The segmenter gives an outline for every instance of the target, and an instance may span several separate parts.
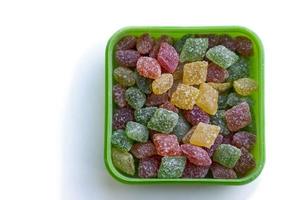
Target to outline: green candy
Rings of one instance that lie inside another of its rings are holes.
[[[191,128],[189,124],[182,115],[179,115],[178,121],[176,125],[173,130],[173,132],[177,137],[180,142],[185,135],[190,129]]]
[[[147,127],[143,125],[136,122],[130,121],[126,123],[126,130],[125,130],[127,137],[133,140],[144,143],[148,141],[149,133]]]
[[[137,86],[140,90],[141,91],[146,94],[150,94],[152,92],[151,90],[151,86],[152,80],[139,75],[135,70],[134,73],[135,82]]]
[[[180,62],[189,62],[200,61],[204,59],[205,53],[208,48],[208,39],[206,38],[188,38],[185,43],[181,52],[180,57]]]
[[[171,133],[176,125],[179,117],[177,113],[161,108],[158,108],[153,115],[147,125],[148,128],[162,133]]]
[[[206,57],[213,62],[218,65],[226,69],[227,68],[238,61],[239,57],[232,51],[228,49],[225,46],[219,45],[209,49],[206,53]]]
[[[118,67],[114,69],[113,75],[115,80],[121,85],[126,87],[131,86],[133,86],[135,83],[135,79],[133,71],[130,70],[130,69],[123,67]]]
[[[249,61],[244,58],[241,57],[237,62],[232,65],[227,69],[229,74],[227,81],[232,81],[237,80],[241,78],[249,77]]]
[[[225,110],[218,110],[216,114],[212,116],[211,117],[211,123],[214,125],[216,125],[220,127],[221,129],[220,133],[223,135],[227,135],[231,133],[230,132],[227,127],[227,125],[225,121]]]
[[[176,42],[174,45],[175,48],[178,53],[179,53],[181,52],[184,45],[187,39],[193,37],[193,35],[191,34],[187,34],[183,36],[178,40]]]
[[[228,168],[233,168],[239,159],[241,155],[241,150],[236,147],[229,144],[222,144],[218,146],[213,155],[213,161],[214,161]]]
[[[125,98],[127,102],[131,107],[135,109],[139,109],[142,108],[145,103],[146,99],[146,95],[137,88],[133,87],[129,87],[125,92]]]
[[[157,109],[157,107],[144,107],[146,108],[142,108],[135,111],[134,114],[136,122],[137,122],[146,126],[147,126],[147,124]]]
[[[158,173],[158,178],[180,178],[182,175],[185,167],[186,161],[186,157],[182,156],[167,156],[162,158],[160,166]]]
[[[219,94],[218,99],[218,109],[222,110],[227,108],[227,96],[229,95],[223,94]]]
[[[120,129],[112,132],[111,142],[113,146],[123,151],[129,151],[131,148],[133,144],[133,141],[127,137],[124,130]]]
[[[243,97],[234,92],[233,92],[229,94],[227,98],[226,104],[230,107],[232,107],[241,103],[245,101],[250,105],[253,105],[253,102],[251,98],[249,97]]]
[[[135,174],[135,170],[134,159],[132,155],[130,153],[121,151],[121,150],[114,148],[112,148],[112,161],[114,166],[122,172],[123,172],[129,175],[133,175]]]

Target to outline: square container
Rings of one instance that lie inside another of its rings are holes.
[[[254,180],[262,171],[265,161],[264,121],[264,58],[263,47],[261,42],[257,35],[247,28],[236,26],[213,26],[211,27],[126,27],[116,32],[110,39],[107,44],[106,51],[106,55],[105,94],[105,122],[104,145],[104,159],[107,170],[114,178],[121,182],[131,184],[203,184],[226,185],[240,185],[248,183]],[[256,161],[256,167],[248,173],[245,177],[236,179],[214,179],[210,178],[196,179],[185,179],[181,178],[177,179],[160,179],[158,178],[146,179],[135,177],[130,177],[119,172],[113,165],[111,157],[111,146],[112,120],[114,105],[112,97],[112,87],[114,83],[113,76],[113,69],[116,67],[114,59],[115,45],[123,36],[130,35],[138,36],[146,32],[147,32],[156,38],[163,34],[169,35],[177,40],[185,34],[228,34],[232,36],[236,36],[240,35],[248,37],[252,41],[254,53],[250,60],[250,77],[256,80],[258,84],[258,90],[251,96],[254,102],[254,106],[252,106],[252,116],[256,129],[257,141],[252,151]]]

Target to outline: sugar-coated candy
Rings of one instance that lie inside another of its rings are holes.
[[[234,92],[233,92],[229,94],[228,94],[227,98],[226,103],[229,107],[232,107],[239,104],[243,102],[247,102],[250,105],[254,104],[253,103],[251,98],[247,97],[243,97],[239,95]]]
[[[215,34],[196,34],[196,37],[203,38],[208,38],[208,47],[210,48],[216,46],[220,44],[220,36]]]
[[[232,143],[233,133],[229,133],[228,135],[223,135],[223,139],[222,144],[231,144]]]
[[[179,84],[176,90],[172,95],[171,99],[171,103],[181,109],[187,110],[191,110],[196,102],[196,98],[197,99],[199,94],[199,90],[196,88],[192,86],[188,86],[183,84]]]
[[[134,113],[135,121],[146,126],[147,126],[148,123],[151,118],[157,109],[157,107],[144,107],[146,108],[142,108],[137,110],[136,109]]]
[[[233,86],[235,90],[238,94],[243,96],[247,96],[251,94],[255,91],[257,90],[257,85],[256,81],[250,78],[242,78],[233,82]]]
[[[150,57],[157,58],[157,56],[159,52],[160,47],[163,42],[165,42],[171,45],[173,44],[173,40],[170,36],[166,35],[162,35],[159,39],[155,41],[152,49],[150,50],[149,55]]]
[[[158,173],[158,178],[180,178],[182,175],[185,167],[186,161],[186,157],[182,156],[166,156],[162,158],[160,166]]]
[[[219,83],[209,82],[208,84],[211,86],[220,93],[226,92],[228,90],[232,87],[232,83],[230,82],[223,83]]]
[[[220,131],[220,127],[213,125],[200,122],[199,122],[190,139],[190,143],[198,146],[210,148],[214,143],[214,142]]]
[[[171,98],[174,92],[176,91],[179,84],[183,82],[177,80],[175,81],[174,79],[172,87],[169,89],[167,93],[169,98]]]
[[[138,51],[134,50],[117,50],[115,54],[115,59],[118,65],[125,67],[135,67],[137,63],[137,62],[141,55],[140,55]]]
[[[220,133],[224,135],[226,135],[230,134],[230,132],[227,127],[225,120],[225,110],[218,110],[216,114],[215,115],[211,117],[211,123],[220,127],[221,128]]]
[[[249,132],[243,131],[239,131],[233,135],[232,141],[232,145],[237,146],[235,147],[241,148],[243,147],[249,150],[252,148],[256,141],[256,135],[253,134]]]
[[[218,146],[213,155],[213,161],[218,163],[228,168],[233,168],[239,159],[241,155],[241,150],[236,147],[229,144],[222,144]]]
[[[182,152],[180,147],[176,136],[171,134],[172,135],[164,134],[154,134],[152,140],[153,138],[153,142],[156,148],[157,154],[161,156],[176,156],[181,155]]]
[[[238,36],[235,38],[235,42],[236,50],[240,55],[245,56],[251,56],[253,52],[253,49],[251,40],[246,37],[242,36]]]
[[[225,47],[221,45],[219,45],[209,49],[206,53],[206,57],[213,62],[218,65],[226,69],[236,62],[239,58],[235,53]]]
[[[127,137],[124,130],[120,129],[113,131],[111,138],[111,142],[113,146],[123,151],[129,151],[131,148],[133,144],[133,141]]]
[[[183,36],[178,40],[176,42],[174,45],[175,48],[178,53],[179,53],[181,52],[184,45],[187,39],[193,37],[193,35],[191,34],[187,34]]]
[[[147,106],[158,106],[166,102],[167,100],[168,102],[168,98],[169,98],[167,93],[162,94],[160,95],[156,95],[152,93],[151,94],[147,96],[146,105]]]
[[[209,148],[203,147],[203,150],[204,148],[207,152],[209,156],[209,157],[213,157],[212,156],[214,152],[221,143],[222,145],[223,140],[223,136],[219,134],[216,138],[213,145]]]
[[[133,110],[131,108],[125,107],[124,108],[120,108],[115,110],[114,112],[112,125],[114,130],[120,129],[124,129],[128,121],[132,121],[134,119]]]
[[[184,65],[183,63],[179,63],[179,64],[174,72],[172,73],[174,81],[181,81],[183,78],[183,71]]]
[[[230,36],[226,34],[222,34],[224,35],[220,35],[219,38],[219,44],[224,46],[232,51],[236,51],[236,44],[234,38],[233,38]]]
[[[210,118],[209,115],[202,110],[196,105],[195,104],[192,110],[187,110],[183,112],[185,118],[189,123],[193,125],[197,125],[199,122],[208,123],[210,122]]]
[[[206,83],[201,83],[199,89],[199,95],[196,101],[197,106],[199,106],[202,110],[211,115],[213,115],[217,112],[218,106],[218,91],[216,90],[208,84]]]
[[[237,131],[245,127],[250,124],[252,120],[250,110],[250,108],[247,102],[243,102],[233,107],[225,112],[225,118],[227,125],[228,129],[233,132]]]
[[[144,158],[140,159],[138,169],[138,176],[142,178],[153,178],[157,176],[158,171],[160,164],[160,160],[156,157],[146,157],[148,158]]]
[[[182,49],[180,56],[180,62],[189,62],[200,61],[204,59],[205,53],[208,48],[208,39],[206,38],[188,38],[185,43]]]
[[[139,109],[142,108],[145,103],[146,99],[146,98],[145,94],[141,92],[138,88],[132,87],[131,87],[127,89],[125,93],[125,97],[127,102],[131,107],[135,109]]]
[[[179,142],[180,141],[181,141],[184,135],[190,130],[190,126],[189,124],[184,117],[180,114],[178,120],[177,124],[176,125],[173,130],[173,132],[177,137]]]
[[[126,36],[124,37],[117,43],[116,48],[118,50],[125,50],[134,49],[136,46],[136,37],[134,36]]]
[[[161,44],[157,58],[158,62],[159,62],[161,67],[167,72],[169,73],[173,73],[175,70],[179,62],[179,56],[174,47],[171,45],[165,42],[161,43]]]
[[[112,154],[112,161],[114,166],[122,172],[132,176],[135,174],[135,170],[134,159],[132,155],[130,153],[119,150],[113,147],[112,146],[112,151],[111,156]]]
[[[126,91],[121,85],[117,84],[113,86],[113,98],[114,102],[119,106],[117,107],[125,107],[127,104],[125,97],[125,91]]]
[[[207,76],[206,78],[207,82],[222,83],[228,78],[229,74],[227,70],[219,66],[214,63],[210,63],[207,68]]]
[[[136,158],[140,159],[153,156],[157,154],[156,149],[153,143],[152,142],[148,142],[146,143],[136,143],[132,146],[130,151]]]
[[[256,163],[253,156],[248,150],[243,147],[241,149],[241,154],[240,159],[239,159],[234,167],[235,172],[240,175],[244,175],[245,174],[256,166]]]
[[[216,163],[213,163],[210,168],[211,172],[212,172],[213,178],[218,179],[236,179],[237,177],[237,176],[234,170],[230,168],[227,168],[223,166]]]
[[[140,75],[147,78],[151,79],[155,79],[160,77],[161,73],[161,68],[157,60],[153,58],[149,57],[140,57],[137,62],[136,67],[137,70]]]
[[[120,85],[125,86],[133,86],[135,83],[134,73],[130,69],[123,67],[117,67],[116,69],[115,67],[113,74],[114,78]]]
[[[172,87],[173,83],[173,78],[172,74],[167,73],[163,73],[159,78],[155,79],[152,83],[152,89],[153,93],[158,95],[166,92]]]
[[[229,74],[227,81],[233,81],[242,78],[249,77],[249,61],[242,57],[240,57],[238,61],[232,65],[227,69]]]
[[[143,55],[148,54],[152,48],[154,44],[154,40],[153,39],[148,33],[145,33],[139,37],[138,38],[136,44],[136,48],[139,53]]]
[[[171,133],[176,125],[178,121],[178,114],[174,112],[162,108],[158,108],[153,115],[147,125],[148,128],[162,133]]]
[[[195,61],[197,62],[193,62],[185,64],[183,68],[183,84],[190,85],[199,85],[200,83],[204,83],[206,80],[207,75],[207,71],[208,63],[205,61]]]
[[[211,165],[212,162],[209,155],[208,154],[203,148],[189,144],[182,144],[181,147],[181,149],[183,153],[188,159],[190,162],[196,165],[201,166],[207,166]]]
[[[152,80],[144,77],[138,74],[139,73],[135,71],[134,73],[135,81],[137,86],[142,92],[146,94],[150,94],[152,92],[151,90],[151,86]]]
[[[185,178],[204,178],[207,174],[209,170],[210,166],[199,166],[195,165],[187,160],[186,163],[184,171],[182,177]]]
[[[179,111],[175,106],[168,101],[167,101],[160,105],[160,108],[163,108],[167,110],[172,111],[176,113],[180,112]]]
[[[193,126],[184,136],[182,139],[182,143],[186,144],[189,143],[190,143],[190,139],[192,135],[197,127],[198,126]]]
[[[218,109],[222,110],[227,108],[227,99],[228,95],[226,94],[219,94],[218,101]]]
[[[128,122],[127,122],[125,131],[128,138],[129,138],[135,141],[140,142],[147,142],[147,141],[149,137],[149,133],[147,127],[143,125],[136,122],[130,121]]]

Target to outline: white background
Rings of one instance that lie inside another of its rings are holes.
[[[147,199],[268,199],[299,199],[300,159],[299,103],[300,69],[299,63],[300,49],[299,6],[296,1],[264,1],[260,0],[244,1],[233,0],[219,1],[208,0],[182,1],[131,1],[97,0],[93,1],[61,0],[44,1],[40,0],[16,0],[4,1],[0,0],[0,199],[7,200],[14,199],[47,200],[62,199],[66,200]],[[265,50],[265,65],[266,147],[266,165],[260,177],[250,184],[243,186],[177,186],[129,186],[118,183],[107,174],[103,162],[104,98],[104,54],[106,42],[113,33],[120,28],[129,25],[172,25],[176,26],[227,25],[242,25],[254,30],[262,39]]]

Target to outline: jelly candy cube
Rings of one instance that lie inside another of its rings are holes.
[[[237,162],[234,168],[235,172],[240,175],[244,175],[249,171],[254,168],[255,168],[256,164],[255,159],[254,159],[252,154],[248,152],[248,150],[243,147],[241,149],[241,156],[239,160]]]
[[[186,144],[189,143],[190,143],[190,139],[192,135],[197,127],[198,126],[193,126],[184,136],[182,139],[182,143]]]
[[[138,176],[142,178],[151,178],[156,177],[159,169],[160,164],[160,160],[158,158],[154,157],[150,157],[148,158],[144,158],[139,161],[138,172]]]
[[[213,63],[211,63],[208,65],[207,72],[207,76],[206,78],[207,82],[222,83],[228,78],[229,74],[227,70]]]
[[[233,168],[239,159],[241,155],[241,150],[229,144],[222,144],[218,146],[213,155],[213,161],[218,163],[228,168]]]
[[[220,45],[222,45],[231,50],[231,51],[235,51],[236,49],[236,43],[234,39],[230,36],[226,34],[221,35],[219,37],[219,41]]]
[[[153,142],[156,148],[157,154],[161,156],[172,156],[181,155],[181,150],[176,136],[175,135],[161,134],[154,134],[153,137]]]
[[[136,46],[136,37],[132,36],[126,36],[124,37],[117,43],[116,48],[118,50],[125,50],[134,49]]]
[[[200,61],[204,59],[205,53],[208,48],[208,39],[206,38],[188,38],[185,43],[182,49],[180,56],[180,62],[189,62]]]
[[[131,86],[135,84],[135,80],[133,72],[129,69],[124,67],[117,67],[116,69],[115,67],[113,74],[114,78],[120,85],[125,86]]]
[[[159,108],[163,108],[167,110],[172,111],[176,113],[180,112],[179,111],[175,106],[168,101],[167,101],[159,106],[161,107]]]
[[[117,130],[112,132],[111,142],[113,146],[123,151],[129,151],[131,148],[133,144],[133,141],[127,137],[124,130],[120,129]]]
[[[241,95],[243,96],[247,96],[251,94],[255,91],[257,90],[257,84],[255,80],[248,78],[242,78],[233,82],[233,86],[236,92]]]
[[[243,102],[233,107],[225,112],[225,118],[227,125],[228,129],[233,132],[240,130],[240,129],[245,127],[250,124],[252,120],[249,106],[247,102]]]
[[[146,99],[146,98],[145,94],[141,92],[138,88],[132,87],[131,87],[127,89],[125,93],[125,97],[127,102],[131,107],[135,109],[139,109],[142,108],[145,103]]]
[[[226,69],[236,62],[239,58],[235,53],[225,47],[221,45],[220,45],[213,47],[206,52],[206,57],[213,62],[218,65]]]
[[[174,47],[169,44],[165,42],[161,43],[161,44],[157,58],[158,62],[160,63],[161,67],[169,73],[173,73],[175,70],[179,62],[179,56]]]
[[[187,85],[199,85],[200,83],[204,83],[206,80],[207,73],[207,69],[208,63],[205,61],[198,61],[196,62],[188,63],[184,65],[183,72],[183,83]]]
[[[127,104],[125,97],[125,89],[120,85],[118,84],[113,86],[113,98],[115,103],[120,107],[125,107]]]
[[[133,175],[135,174],[135,170],[134,159],[132,155],[130,153],[119,150],[115,148],[112,148],[112,161],[114,166],[121,171],[129,175]]]
[[[135,70],[134,74],[135,80],[137,86],[142,92],[146,94],[150,94],[152,92],[151,89],[152,80],[139,75]]]
[[[236,51],[241,55],[244,56],[251,56],[253,52],[252,45],[252,44],[251,40],[246,37],[242,36],[239,36],[235,38]]]
[[[207,166],[211,165],[212,162],[208,154],[205,150],[200,147],[189,144],[183,144],[182,146],[181,144],[181,149],[184,155],[186,155],[186,156],[190,162],[198,166]]]
[[[178,114],[174,112],[162,108],[158,108],[153,115],[147,125],[148,128],[162,133],[171,133],[176,125],[178,121]]]
[[[227,108],[227,99],[228,95],[224,94],[220,94],[218,98],[218,109],[222,110]]]
[[[148,123],[151,118],[157,109],[156,107],[144,107],[146,108],[142,108],[135,111],[134,114],[136,122],[137,122],[146,126],[147,126]]]
[[[126,129],[125,129],[127,137],[133,140],[140,142],[147,142],[149,135],[147,127],[146,127],[143,125],[136,122],[130,121],[126,123]]]
[[[215,34],[196,34],[196,37],[203,38],[208,38],[208,47],[210,48],[216,46],[220,44],[220,36]]]
[[[163,42],[165,42],[171,45],[172,45],[173,41],[173,40],[170,36],[166,35],[162,35],[158,40],[154,42],[154,45],[149,54],[149,57],[157,58],[157,56],[159,52],[160,47]]]
[[[227,69],[229,74],[227,81],[233,81],[242,78],[249,77],[249,61],[244,58],[240,57],[238,61],[232,65]]]
[[[180,156],[167,156],[162,158],[160,166],[158,173],[158,178],[180,178],[182,175],[185,167],[186,161],[186,157]]]
[[[210,148],[214,143],[214,142],[220,131],[220,127],[213,125],[200,122],[197,126],[192,135],[190,139],[190,143],[194,145]]]
[[[218,110],[216,114],[215,115],[211,117],[211,123],[220,127],[221,128],[220,133],[224,135],[226,135],[230,134],[230,132],[227,127],[225,120],[225,111],[223,110]]]
[[[134,50],[117,50],[115,54],[115,59],[118,65],[125,67],[135,67],[137,63],[137,62],[141,55],[140,55],[138,51]]]
[[[148,54],[152,48],[154,44],[154,40],[153,39],[148,33],[145,33],[142,35],[137,39],[136,48],[140,54]]]
[[[234,134],[232,140],[232,145],[237,146],[235,147],[241,148],[243,147],[249,150],[252,148],[256,141],[256,135],[253,134],[245,131],[241,131]]]
[[[210,118],[208,114],[201,110],[198,106],[194,105],[193,109],[191,110],[187,110],[183,112],[184,116],[189,123],[193,125],[197,125],[199,122],[208,123],[210,122]]]
[[[187,160],[186,164],[182,177],[185,178],[204,178],[207,174],[209,170],[210,167],[208,166],[198,166],[193,164]]]
[[[148,95],[146,102],[146,106],[158,106],[168,101],[168,97],[169,98],[167,93],[162,94],[160,95],[156,95],[152,93],[153,94]]]
[[[232,87],[232,83],[231,82],[221,83],[217,83],[209,82],[208,84],[220,93],[222,93],[228,90]]]
[[[178,53],[179,53],[181,52],[184,45],[187,39],[193,37],[193,35],[191,34],[187,34],[183,36],[178,40],[176,42],[174,45],[175,48]]]
[[[176,90],[172,95],[171,99],[171,103],[181,109],[187,110],[191,110],[196,102],[196,98],[197,99],[199,94],[199,90],[191,86],[188,86],[183,84],[179,84]]]
[[[146,143],[137,143],[133,145],[130,151],[136,158],[140,159],[153,156],[157,154],[156,149],[153,143],[152,142],[148,142]]]
[[[231,107],[232,107],[239,104],[243,102],[247,102],[250,105],[254,104],[253,103],[251,99],[252,98],[247,97],[243,97],[239,95],[238,95],[234,92],[233,92],[229,94],[227,98],[226,104]]]
[[[136,66],[138,73],[142,76],[151,79],[155,79],[160,77],[161,73],[161,68],[157,60],[153,58],[149,57],[140,57],[137,61]]]
[[[158,95],[166,92],[172,87],[173,83],[173,78],[172,74],[167,73],[163,73],[159,78],[155,79],[152,83],[152,89],[153,93]]]
[[[216,163],[213,163],[211,166],[210,170],[211,170],[213,177],[213,178],[218,179],[236,179],[237,177],[237,176],[234,170],[229,168],[227,168],[223,166]]]
[[[201,83],[199,89],[199,95],[196,101],[196,103],[202,110],[211,115],[213,115],[217,112],[218,106],[218,91],[216,90],[208,84],[206,83]]]
[[[133,110],[127,107],[123,107],[125,108],[116,109],[114,112],[112,125],[114,130],[121,129],[125,128],[126,124],[128,121],[132,121],[134,118],[133,114]]]
[[[204,148],[207,152],[209,156],[209,157],[213,157],[212,156],[214,152],[221,143],[222,145],[223,140],[223,136],[219,134],[215,140],[213,145],[209,148],[207,148],[203,147],[203,150]]]
[[[178,141],[182,141],[181,140],[186,133],[190,130],[190,126],[189,124],[182,115],[179,115],[178,121],[176,125],[173,130],[173,133],[177,136],[178,140]]]

